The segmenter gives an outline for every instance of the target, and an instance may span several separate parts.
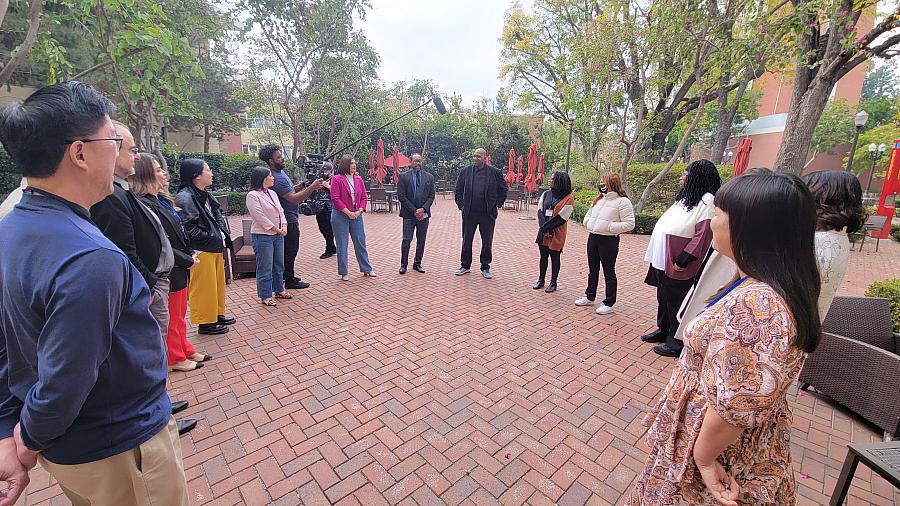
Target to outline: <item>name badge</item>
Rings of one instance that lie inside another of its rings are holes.
[[[553,209],[547,209],[545,212],[545,216],[550,217],[554,216],[553,215]]]

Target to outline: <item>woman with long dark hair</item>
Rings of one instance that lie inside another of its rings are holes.
[[[721,291],[685,329],[685,350],[661,398],[644,420],[650,448],[647,464],[625,502],[632,505],[679,504],[793,504],[795,491],[789,444],[792,417],[785,393],[796,380],[807,354],[816,349],[821,331],[817,303],[821,285],[814,255],[815,205],[806,185],[796,176],[781,174],[760,174],[732,179],[715,196],[715,216],[711,222],[714,249],[737,263],[739,279]]]
[[[536,290],[544,287],[549,258],[552,262],[551,280],[545,289],[545,293],[551,293],[557,290],[558,275],[561,267],[561,254],[566,241],[567,233],[567,222],[574,209],[574,201],[571,182],[568,173],[556,171],[553,175],[550,184],[550,189],[544,192],[539,199],[537,207],[539,228],[536,240],[540,253],[539,276],[532,288]]]
[[[340,159],[335,176],[332,179],[330,188],[332,204],[331,222],[334,233],[338,264],[338,276],[344,281],[349,281],[348,270],[348,240],[352,238],[355,253],[359,268],[364,277],[376,277],[369,260],[366,244],[364,223],[362,215],[368,202],[365,188],[362,178],[356,174],[356,162],[352,155],[346,154]]]
[[[596,309],[597,314],[612,314],[617,295],[617,277],[615,271],[615,265],[619,248],[620,234],[633,230],[635,226],[634,207],[623,190],[620,176],[613,172],[606,172],[601,178],[598,192],[584,218],[583,222],[590,233],[587,242],[587,256],[589,268],[587,288],[584,296],[575,301],[576,306],[587,306],[593,304],[596,297],[601,265],[603,271],[605,286],[605,296],[603,302]]]
[[[275,298],[292,299],[292,295],[286,292],[283,278],[284,270],[284,238],[288,233],[286,217],[277,195],[271,188],[276,180],[268,167],[259,166],[251,169],[250,182],[250,190],[246,197],[246,207],[251,218],[251,238],[256,261],[256,281],[258,296],[262,304],[269,306],[277,306]]]
[[[198,334],[223,334],[228,332],[228,326],[237,322],[234,318],[224,315],[225,305],[225,286],[224,255],[226,246],[231,247],[231,240],[228,226],[217,200],[208,190],[213,180],[213,172],[204,161],[196,158],[190,158],[180,161],[180,189],[174,201],[181,210],[185,232],[189,240],[189,247],[198,252],[199,264],[193,268],[189,281],[189,304],[192,323],[199,325]]]
[[[863,227],[867,217],[862,201],[862,191],[860,183],[856,176],[844,170],[831,170],[811,173],[803,177],[812,194],[817,206],[817,223],[815,235],[816,260],[820,271],[822,287],[818,302],[820,317],[824,319],[848,268],[850,247],[848,234],[855,233]]]
[[[713,199],[721,184],[721,178],[714,164],[707,160],[696,160],[688,165],[681,179],[681,186],[676,196],[676,202],[660,217],[655,226],[644,258],[650,265],[644,282],[657,288],[657,327],[655,331],[641,337],[642,341],[650,343],[665,343],[652,349],[661,356],[678,357],[684,344],[674,336],[678,327],[677,313],[703,263],[712,239],[712,234],[709,225],[713,215]]]
[[[199,261],[196,254],[190,247],[182,225],[182,217],[168,192],[169,185],[168,174],[153,155],[142,152],[134,164],[135,173],[127,179],[131,189],[141,202],[156,214],[170,242],[174,256],[174,265],[169,274],[170,290],[168,296],[169,318],[164,336],[166,344],[169,370],[184,372],[194,370],[203,366],[202,362],[210,360],[213,356],[197,352],[187,338],[186,317],[188,302],[188,287],[189,272]]]

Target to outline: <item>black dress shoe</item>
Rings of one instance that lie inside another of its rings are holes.
[[[426,271],[421,265],[415,264],[414,263],[413,268],[414,270],[421,273],[425,273]]]
[[[201,334],[213,335],[224,334],[229,331],[228,327],[224,325],[212,324],[201,324],[198,329],[198,333]]]
[[[232,325],[236,323],[236,319],[232,317],[223,315],[218,315],[218,318],[216,323],[219,325]]]
[[[331,251],[326,251],[318,258],[322,259],[326,259],[331,257],[335,255],[335,252]]]
[[[176,401],[171,403],[171,410],[173,415],[185,410],[190,404],[186,401]]]
[[[399,274],[405,274],[407,271],[407,267],[405,266],[401,266],[399,269]]]
[[[659,355],[667,357],[679,357],[681,352],[680,350],[676,350],[672,349],[665,345],[653,346],[653,351]]]
[[[309,288],[310,284],[301,280],[297,280],[295,281],[291,281],[285,282],[285,288],[290,289],[302,289]]]
[[[657,331],[652,333],[640,336],[640,340],[647,343],[662,343],[666,342],[667,338],[665,335]]]
[[[182,436],[193,430],[197,424],[197,420],[193,419],[184,419],[182,420],[177,420],[176,423],[179,435]]]
[[[556,291],[557,290],[557,286],[556,282],[552,282],[545,288],[545,293],[552,293]]]
[[[538,279],[540,280],[535,281],[535,282],[532,287],[535,290],[537,290],[545,287],[545,280]]]

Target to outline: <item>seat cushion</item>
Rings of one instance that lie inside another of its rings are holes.
[[[255,253],[251,245],[243,245],[235,254],[235,259],[239,261],[255,261]]]

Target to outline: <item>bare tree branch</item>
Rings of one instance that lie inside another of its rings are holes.
[[[35,41],[39,30],[40,22],[40,18],[43,6],[43,0],[32,0],[29,11],[29,25],[24,40],[18,47],[14,56],[5,64],[0,72],[0,85],[6,84],[15,70],[27,56]],[[3,9],[4,16],[7,9]]]

